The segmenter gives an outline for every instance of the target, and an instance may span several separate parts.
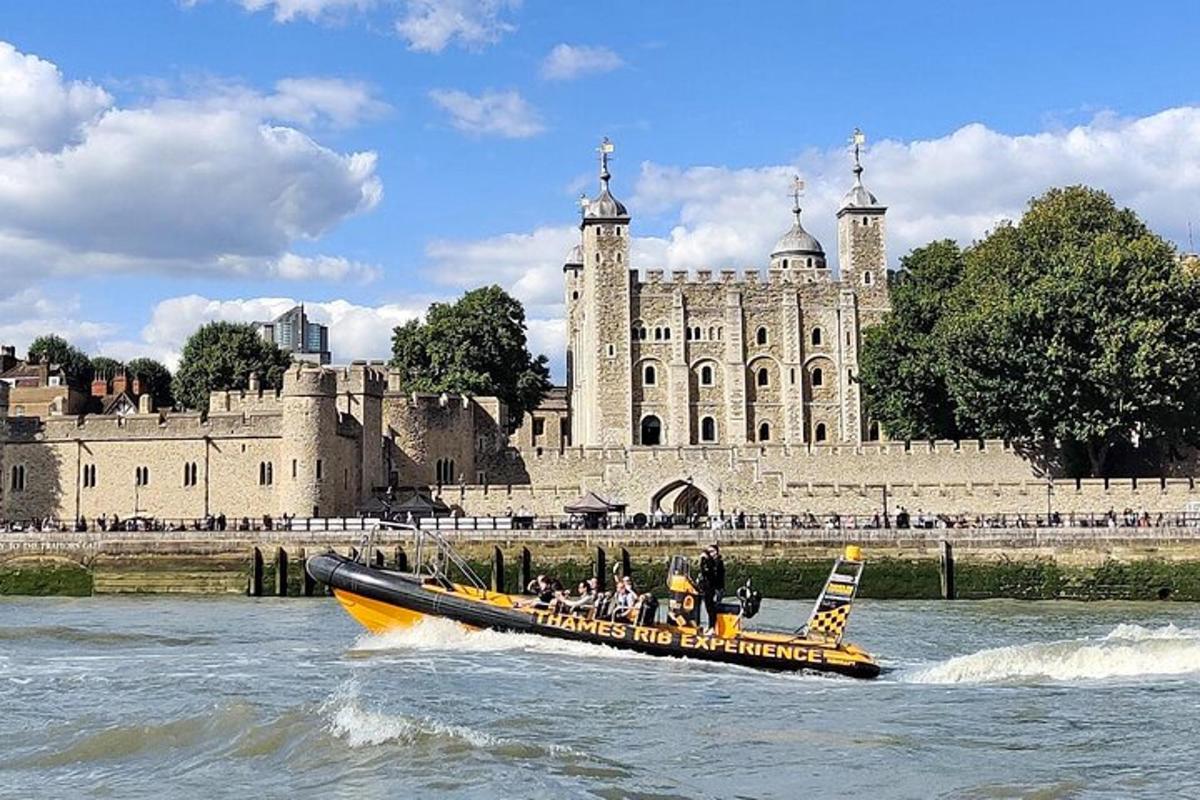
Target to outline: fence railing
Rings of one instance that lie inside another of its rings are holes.
[[[527,531],[684,530],[813,531],[994,530],[1035,529],[1146,529],[1200,527],[1200,510],[1163,513],[1130,510],[1041,515],[1023,513],[971,514],[824,514],[747,513],[731,515],[528,515],[520,513],[501,516],[434,516],[412,517],[393,515],[392,521],[409,522],[420,528],[442,531]],[[0,520],[0,533],[27,531],[113,532],[118,531],[201,532],[330,531],[371,530],[375,524],[374,517],[264,517],[258,518],[243,517],[169,518],[100,518],[73,522],[51,519],[11,521]]]

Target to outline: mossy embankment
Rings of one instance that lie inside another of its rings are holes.
[[[1195,544],[1138,553],[1071,549],[1025,552],[996,549],[956,550],[955,575],[959,599],[1001,598],[1103,600],[1107,599],[1200,601],[1200,555]],[[98,553],[76,558],[64,555],[14,555],[0,561],[0,594],[81,596],[114,593],[245,594],[251,577],[250,547],[194,551]],[[812,598],[820,589],[839,547],[758,543],[724,546],[729,591],[749,579],[765,596],[785,599]],[[928,548],[874,545],[870,550],[859,596],[877,599],[936,599],[942,595],[937,553]],[[518,592],[522,547],[531,550],[531,573],[550,572],[569,587],[592,575],[597,551],[595,541],[509,542],[500,545],[505,561],[505,589]],[[638,587],[662,589],[670,555],[676,552],[695,557],[696,546],[633,544],[626,546]],[[484,580],[491,574],[492,543],[463,544],[463,555]],[[303,565],[300,548],[289,548],[287,595],[303,594]],[[264,595],[276,595],[276,546],[262,546]],[[604,546],[608,573],[621,561],[621,546],[610,542]],[[395,562],[395,546],[380,547],[389,567]]]

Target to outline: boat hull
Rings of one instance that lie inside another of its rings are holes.
[[[835,673],[858,678],[875,678],[881,670],[870,656],[853,645],[835,645],[790,634],[752,631],[726,638],[699,634],[695,629],[661,625],[641,625],[514,607],[508,595],[476,592],[477,597],[430,586],[409,575],[368,567],[333,553],[310,557],[306,568],[315,579],[330,586],[347,612],[369,630],[378,633],[410,625],[425,617],[446,618],[472,628],[519,632],[610,646],[655,656],[684,657],[778,671],[808,670]]]

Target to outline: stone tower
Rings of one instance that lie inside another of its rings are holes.
[[[345,404],[345,412],[360,425],[361,433],[361,444],[359,454],[359,463],[352,472],[357,474],[359,481],[357,502],[361,504],[371,499],[374,487],[387,485],[383,454],[383,424],[382,399],[387,387],[387,376],[382,363],[378,362],[369,365],[363,361],[355,361],[340,375],[339,401]]]
[[[583,405],[582,374],[579,369],[578,359],[583,347],[583,305],[581,298],[583,283],[583,248],[578,244],[572,248],[563,265],[565,292],[566,324],[566,343],[565,374],[568,407],[573,409],[570,434],[572,445],[584,442],[582,431],[587,427]],[[580,201],[585,205],[589,202],[585,195]]]
[[[573,420],[572,441],[580,445],[601,446],[629,446],[633,440],[631,368],[631,280],[629,258],[629,215],[625,206],[612,195],[610,188],[609,156],[613,148],[607,137],[600,146],[600,193],[584,204],[581,225],[582,266],[568,296],[568,317],[580,320],[580,333],[570,353],[574,385],[580,402],[572,406],[586,410]]]
[[[854,183],[843,199],[838,212],[838,256],[841,284],[839,296],[839,351],[841,368],[839,378],[842,440],[856,443],[863,441],[866,431],[866,423],[861,414],[861,391],[857,378],[862,326],[877,323],[888,307],[886,240],[886,209],[862,183],[861,151],[866,138],[856,129],[854,135]]]
[[[330,456],[336,452],[335,441],[338,435],[337,383],[335,372],[298,362],[285,373],[281,395],[282,409],[279,484],[279,513],[306,516],[332,515],[347,510],[338,507],[335,469],[336,465],[329,463]]]

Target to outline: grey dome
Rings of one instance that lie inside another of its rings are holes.
[[[855,171],[855,183],[843,198],[840,209],[853,208],[865,208],[878,207],[878,202],[876,197],[866,189],[861,180],[862,167],[856,164]]]
[[[784,255],[824,255],[824,250],[819,241],[805,230],[801,224],[799,209],[794,210],[796,219],[793,225],[777,242],[771,254],[771,258]]]
[[[575,244],[569,252],[564,263],[567,266],[579,266],[583,265],[584,259],[582,247],[580,244]]]
[[[625,218],[629,216],[626,207],[613,196],[609,188],[607,174],[602,181],[602,188],[600,194],[586,204],[584,211],[584,219],[610,219]]]

